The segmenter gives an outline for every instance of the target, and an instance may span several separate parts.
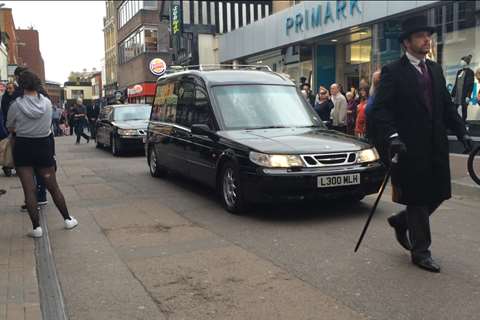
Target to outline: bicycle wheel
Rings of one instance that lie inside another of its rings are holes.
[[[477,146],[477,147],[473,149],[468,158],[467,166],[470,177],[479,185],[480,185],[480,158],[476,157],[480,152],[480,146]]]

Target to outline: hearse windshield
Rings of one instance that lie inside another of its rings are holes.
[[[148,120],[150,117],[151,109],[151,105],[140,105],[138,106],[131,106],[119,107],[115,108],[114,115],[114,121],[123,121],[144,120]]]
[[[321,120],[315,113],[312,108],[308,107],[306,101],[298,93],[295,87],[291,86],[271,85],[230,85],[226,86],[216,86],[212,88],[226,130],[251,129],[282,128],[301,127],[316,127],[325,128]]]

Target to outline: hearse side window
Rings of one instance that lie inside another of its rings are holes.
[[[215,129],[214,119],[210,103],[207,92],[204,86],[197,82],[195,89],[195,97],[194,106],[192,109],[192,119],[191,124],[204,124],[208,125],[211,129]]]
[[[163,84],[157,86],[156,95],[153,103],[151,117],[151,121],[174,122],[176,116],[176,112],[178,97],[175,93],[175,82],[171,82]]]
[[[191,125],[192,115],[192,111],[194,100],[194,90],[195,86],[193,81],[189,79],[185,79],[185,80],[181,82],[178,91],[178,101],[176,113],[175,123],[181,126],[189,128]]]

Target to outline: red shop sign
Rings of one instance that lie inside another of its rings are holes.
[[[154,96],[155,94],[155,90],[156,84],[154,83],[144,83],[140,84],[137,84],[133,86],[131,86],[127,88],[127,92],[128,98],[139,97],[150,96]]]

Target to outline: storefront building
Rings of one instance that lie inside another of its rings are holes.
[[[146,90],[150,83],[155,83],[160,74],[152,70],[152,62],[162,60],[162,66],[171,65],[169,26],[168,22],[170,1],[134,0],[126,0],[124,1],[115,1],[116,16],[117,64],[116,68],[117,86],[108,87],[108,92],[113,94],[109,100],[133,103],[137,102],[144,103],[152,103],[154,94]],[[143,92],[137,92],[141,87]],[[122,96],[118,100],[117,96]]]
[[[386,64],[399,58],[403,53],[398,37],[401,31],[401,24],[404,19],[413,15],[426,15],[430,24],[436,28],[429,58],[442,64],[447,81],[447,86],[451,91],[456,79],[457,71],[461,68],[460,61],[462,56],[473,55],[469,66],[474,72],[480,65],[480,1],[353,1],[305,1],[242,28],[220,36],[219,41],[219,54],[221,63],[261,64],[270,66],[274,71],[284,73],[297,83],[307,82],[313,84],[312,89],[316,92],[320,85],[328,87],[333,83],[339,83],[347,90],[352,87],[358,88],[361,78],[370,83],[371,74]],[[480,79],[476,78],[468,114],[468,120],[479,120],[480,116],[477,100]]]
[[[173,54],[173,64],[180,65],[218,64],[218,44],[217,35],[237,29],[261,19],[271,14],[272,11],[273,1],[256,0],[244,1],[246,0],[228,1],[198,1],[176,0],[170,2],[170,32]]]

